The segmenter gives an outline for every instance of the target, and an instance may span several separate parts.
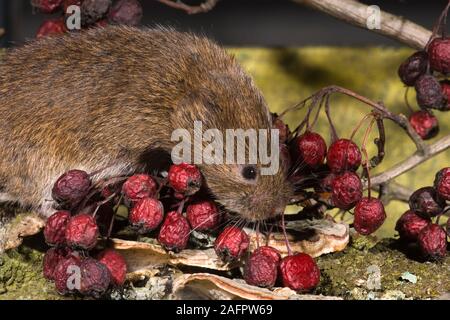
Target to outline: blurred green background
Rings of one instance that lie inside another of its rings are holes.
[[[412,53],[412,49],[402,48],[370,47],[351,48],[341,47],[305,47],[297,48],[263,49],[254,48],[242,49],[228,49],[236,57],[242,65],[254,78],[257,85],[263,92],[271,111],[278,112],[304,99],[323,87],[330,85],[337,85],[350,89],[375,101],[382,101],[392,112],[408,114],[404,98],[405,88],[397,76],[397,70],[402,61]],[[357,124],[371,109],[363,104],[345,96],[335,94],[330,101],[333,120],[337,127],[339,136],[348,138]],[[383,171],[406,158],[416,150],[414,146],[402,129],[386,119],[386,155],[382,164],[374,170],[372,174]],[[411,189],[432,185],[435,173],[441,168],[450,165],[450,150],[448,150],[394,180]],[[388,219],[376,234],[383,237],[390,237],[395,234],[394,227],[396,219],[408,208],[407,204],[399,201],[392,201],[386,208]],[[450,113],[435,112],[440,124],[440,133],[432,142],[447,134],[450,134]],[[329,128],[323,111],[315,129],[329,142]],[[303,118],[304,112],[292,112],[286,118],[292,130]],[[376,150],[372,142],[376,135],[376,128],[368,143],[369,157],[375,154]],[[418,109],[415,99],[414,90],[409,90],[408,96],[410,104],[413,108]],[[366,127],[370,123],[366,122],[356,136],[356,141],[360,144]],[[347,215],[345,219],[352,219],[351,215]]]

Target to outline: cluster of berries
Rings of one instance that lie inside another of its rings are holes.
[[[412,127],[422,139],[426,140],[435,137],[439,131],[439,124],[437,119],[433,114],[432,109],[440,111],[450,111],[450,81],[444,78],[450,71],[450,39],[440,37],[432,40],[428,45],[425,50],[416,52],[406,59],[400,66],[398,70],[398,74],[403,83],[408,87],[414,86],[416,93],[417,102],[421,109],[412,113],[408,119]]]
[[[417,190],[410,196],[409,203],[410,210],[406,211],[397,222],[396,227],[401,239],[410,243],[417,243],[424,257],[433,260],[438,260],[442,259],[446,256],[447,248],[447,236],[450,236],[450,218],[447,222],[446,230],[439,225],[439,219],[449,208],[446,203],[450,198],[450,166],[441,170],[435,175],[434,187],[424,187]]]
[[[379,199],[372,197],[363,197],[363,185],[361,179],[356,172],[362,162],[362,156],[359,148],[351,139],[335,139],[329,148],[321,135],[309,130],[293,138],[288,128],[279,118],[274,123],[281,133],[282,150],[289,150],[280,154],[289,171],[289,177],[295,185],[304,188],[313,188],[316,193],[324,194],[329,198],[328,206],[346,210],[354,209],[354,227],[357,232],[364,235],[370,234],[377,230],[383,223],[386,217],[383,203]]]
[[[82,28],[98,27],[105,26],[109,24],[118,25],[126,25],[135,26],[140,24],[143,14],[142,6],[138,0],[117,0],[113,2],[112,0],[32,0],[30,4],[39,12],[50,14],[61,12],[61,17],[47,20],[39,27],[36,37],[39,38],[49,35],[61,34],[70,31],[77,31],[75,30],[68,30],[66,21],[72,12],[68,12],[69,7],[75,5],[80,8],[80,22]]]

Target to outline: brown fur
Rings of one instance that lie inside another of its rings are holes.
[[[108,27],[60,37],[46,38],[9,51],[0,63],[0,200],[18,199],[23,205],[30,205],[48,215],[51,211],[50,192],[52,184],[59,175],[71,168],[83,169],[89,172],[110,165],[103,175],[130,173],[153,165],[145,162],[145,154],[159,148],[169,153],[174,143],[170,141],[172,131],[177,128],[193,129],[193,120],[202,120],[204,129],[217,128],[222,130],[230,128],[270,128],[271,124],[267,106],[260,92],[231,56],[206,38],[162,28],[142,30],[126,27]],[[250,219],[270,217],[284,205],[291,191],[282,172],[272,176],[259,176],[256,183],[241,178],[239,165],[200,165],[207,184],[220,203]]]

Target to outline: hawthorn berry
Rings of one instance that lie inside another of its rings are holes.
[[[433,260],[439,260],[445,257],[447,249],[447,236],[446,232],[442,227],[437,224],[432,223],[427,226],[421,230],[418,236],[418,243],[421,250],[425,257],[429,258]]]
[[[192,203],[188,206],[186,210],[186,216],[189,223],[194,230],[200,231],[204,231],[213,230],[218,227],[221,220],[221,216],[217,207],[214,201],[208,200],[203,200]]]
[[[183,215],[175,211],[172,211],[167,214],[159,232],[158,239],[159,243],[167,250],[177,252],[182,250],[186,247],[188,242],[191,229],[187,220]]]
[[[64,20],[62,19],[51,19],[53,20],[48,20],[42,23],[37,32],[36,37],[37,39],[52,35],[57,35],[62,34],[66,32],[66,25]]]
[[[327,146],[325,141],[320,134],[313,132],[308,131],[303,134],[297,137],[293,142],[293,154],[297,157],[300,162],[305,164],[311,168],[316,168],[323,163],[327,153]]]
[[[97,260],[105,265],[108,269],[110,273],[112,283],[117,286],[122,286],[124,283],[126,278],[127,268],[126,262],[124,258],[116,250],[110,249],[106,249],[101,252],[97,255]]]
[[[332,143],[329,149],[326,157],[328,166],[333,173],[341,173],[345,171],[356,171],[361,163],[361,153],[357,145],[352,141],[348,139],[339,139]]]
[[[62,258],[58,263],[55,268],[53,279],[55,284],[56,289],[59,293],[63,295],[75,292],[75,290],[80,289],[77,286],[79,278],[80,264],[80,257],[73,255],[69,255]]]
[[[346,172],[342,174],[335,177],[332,182],[332,189],[331,200],[334,206],[341,209],[346,210],[350,209],[356,205],[360,201],[362,197],[362,191],[363,187],[360,178],[355,173],[351,172]]]
[[[220,235],[216,238],[214,246],[216,253],[222,260],[228,262],[235,261],[241,258],[243,254],[247,251],[249,244],[249,238],[247,234],[241,229],[233,226],[229,226],[224,229]]]
[[[46,243],[50,245],[61,245],[65,243],[65,236],[66,228],[68,223],[71,218],[71,215],[69,211],[57,211],[47,219],[44,229],[44,235]]]
[[[112,0],[83,0],[80,7],[81,15],[81,22],[83,26],[88,26],[96,22],[106,16],[111,5]]]
[[[123,184],[122,188],[122,192],[125,197],[132,202],[135,202],[141,199],[149,197],[155,197],[157,190],[157,185],[153,178],[146,174],[135,174],[127,179],[125,183]]]
[[[431,108],[440,110],[446,107],[446,100],[442,91],[441,86],[439,82],[434,76],[430,75],[423,75],[417,80],[415,84],[416,96],[417,102],[420,107],[424,109]]]
[[[248,284],[257,286],[262,287],[273,287],[276,281],[278,272],[278,263],[274,260],[272,256],[264,254],[260,251],[254,251],[247,260],[244,267],[243,277]]]
[[[386,218],[386,215],[383,203],[377,198],[373,198],[363,197],[357,204],[354,211],[354,227],[357,232],[364,235],[368,235],[372,233],[378,229],[383,223]]]
[[[64,206],[71,208],[75,207],[78,204],[86,197],[90,190],[91,184],[91,180],[89,175],[85,171],[79,170],[69,170],[58,178],[54,185],[52,189],[52,196],[55,201]]]
[[[131,210],[129,216],[129,220],[132,226],[138,233],[143,234],[147,233],[155,229],[160,225],[163,220],[164,215],[164,211],[163,204],[159,200],[152,198],[144,198],[139,200]]]
[[[253,253],[255,253],[267,256],[269,257],[278,264],[281,260],[281,256],[278,250],[270,246],[260,246],[260,247],[253,251]]]
[[[448,80],[441,80],[440,83],[443,94],[446,101],[446,105],[445,103],[440,110],[441,111],[449,111],[450,109],[450,81]]]
[[[427,140],[435,137],[439,132],[439,126],[438,119],[428,110],[421,110],[415,112],[411,114],[409,118],[409,122],[411,126],[414,130],[423,140]]]
[[[50,280],[54,280],[56,267],[60,261],[61,261],[67,257],[69,255],[73,252],[64,247],[51,247],[45,254],[43,258],[43,273],[44,277]]]
[[[63,10],[63,13],[66,14],[67,12],[68,7],[73,6],[71,5],[81,6],[81,0],[63,0],[62,6]]]
[[[87,214],[78,214],[70,219],[66,227],[65,238],[67,244],[72,247],[81,249],[88,250],[92,249],[96,245],[99,234],[99,230],[97,224],[95,220],[91,215]]]
[[[168,180],[171,187],[178,193],[182,194],[186,196],[192,195],[197,192],[200,188],[202,184],[202,176],[198,168],[194,165],[185,163],[175,164],[170,167],[168,174]]]
[[[450,167],[447,167],[442,169],[436,173],[434,183],[434,187],[437,192],[438,197],[439,197],[445,200],[450,201]]]
[[[63,0],[31,0],[31,5],[38,10],[43,13],[52,13],[61,7],[62,1]]]
[[[335,179],[337,175],[331,172],[327,174],[321,179],[320,179],[316,188],[316,191],[319,192],[324,192],[331,193],[333,189],[332,188],[332,183],[334,179]]]
[[[111,282],[111,276],[110,272],[106,266],[102,263],[92,258],[87,258],[82,260],[79,266],[80,270],[80,285],[79,292],[86,296],[91,296],[96,298],[100,298],[107,290]]]
[[[398,232],[401,239],[409,241],[416,241],[420,232],[431,223],[431,220],[420,216],[413,211],[412,210],[408,210],[398,219],[396,223],[395,230]]]
[[[279,118],[277,114],[272,114],[272,124],[274,129],[278,129],[279,131],[279,139],[281,143],[285,143],[290,135],[291,132],[290,132],[289,128],[285,122],[281,119]]]
[[[117,0],[111,8],[108,14],[108,21],[112,24],[120,24],[132,26],[136,26],[140,24],[143,16],[143,10],[141,5],[139,1],[135,0]]]
[[[417,51],[405,60],[400,66],[398,70],[398,74],[403,83],[408,86],[413,86],[416,80],[427,71],[428,60],[428,56],[426,52],[422,51]]]
[[[436,191],[433,187],[424,187],[417,190],[410,196],[409,201],[409,206],[411,210],[424,217],[428,218],[436,216],[443,212],[445,205],[445,201],[439,197]]]
[[[446,74],[450,72],[450,39],[444,38],[437,38],[432,40],[428,46],[428,53],[430,65],[433,70]]]
[[[298,254],[287,256],[282,259],[280,265],[280,272],[283,285],[292,289],[292,290],[304,292],[309,291],[316,287],[320,281],[320,270],[312,257],[304,253],[298,253]]]

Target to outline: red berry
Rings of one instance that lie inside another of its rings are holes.
[[[139,1],[135,0],[118,0],[113,6],[110,10],[108,14],[108,19],[111,24],[121,24],[126,25],[135,26],[139,25],[142,19],[143,14],[143,10],[141,5]]]
[[[357,232],[364,235],[368,235],[372,233],[378,229],[383,223],[386,218],[386,215],[383,203],[379,200],[375,198],[369,198],[365,197],[360,200],[357,204],[354,211],[354,227]]]
[[[31,0],[31,5],[35,8],[44,13],[51,13],[57,10],[61,6],[62,0]]]
[[[79,257],[73,255],[69,255],[66,257],[61,259],[56,266],[53,279],[54,279],[56,290],[61,294],[66,294],[74,292],[74,291],[80,288],[75,287],[79,284],[80,277],[79,270],[80,261]]]
[[[187,196],[192,195],[197,192],[200,188],[202,183],[202,177],[200,172],[198,168],[194,165],[185,163],[180,164],[171,166],[168,173],[168,180],[171,187],[178,193],[183,194]]]
[[[36,38],[41,38],[46,36],[62,34],[66,32],[66,28],[65,21],[61,19],[54,19],[52,20],[48,20],[46,21],[40,26],[36,35]]]
[[[421,110],[415,112],[411,114],[409,118],[409,122],[412,127],[416,132],[423,140],[427,140],[432,138],[436,136],[439,132],[439,125],[438,120],[430,111],[426,110]]]
[[[350,209],[356,205],[356,203],[360,201],[362,197],[362,191],[363,187],[360,178],[355,173],[351,172],[346,172],[342,174],[337,176],[332,182],[332,194],[331,199],[334,206],[341,209],[346,210]]]
[[[83,26],[87,26],[93,24],[99,20],[101,20],[107,14],[109,9],[111,5],[111,0],[83,0],[80,7],[81,15],[81,22]]]
[[[436,191],[433,187],[424,187],[417,190],[410,196],[409,201],[409,205],[410,209],[414,211],[423,217],[428,218],[436,216],[443,212],[445,205],[445,201],[439,197]]]
[[[327,164],[331,171],[335,173],[340,173],[346,171],[356,171],[361,163],[361,155],[360,151],[358,147],[355,143],[350,140],[346,139],[338,139],[331,145],[328,151],[327,156]]]
[[[417,51],[405,60],[400,66],[398,70],[398,74],[403,83],[408,86],[413,86],[416,80],[422,75],[426,72],[428,63],[428,56],[426,52],[422,51]]]
[[[298,254],[287,256],[281,260],[280,267],[280,271],[283,285],[297,291],[309,291],[317,286],[320,280],[320,270],[312,257],[304,253],[298,253]]]
[[[434,187],[436,190],[439,197],[445,200],[450,201],[450,167],[447,167],[442,169],[438,172],[436,174],[434,182]]]
[[[204,231],[213,230],[218,227],[221,220],[221,216],[217,207],[214,201],[207,200],[203,200],[191,204],[187,207],[186,212],[186,216],[192,228],[198,231]]]
[[[421,108],[427,109],[428,108],[432,108],[440,110],[446,108],[446,100],[442,91],[441,86],[439,82],[434,76],[430,75],[423,75],[417,80],[415,84],[416,96],[417,102]]]
[[[445,231],[442,227],[437,224],[430,224],[423,229],[419,234],[418,239],[419,246],[424,256],[430,258],[434,260],[439,260],[445,257],[447,249],[447,235]]]
[[[227,262],[235,261],[241,258],[243,254],[247,251],[249,244],[249,237],[243,230],[232,226],[230,226],[225,228],[222,232],[216,239],[214,246],[217,255],[223,260]]]
[[[62,5],[64,14],[66,14],[69,6],[75,5],[80,7],[81,5],[81,0],[64,0]]]
[[[248,284],[257,286],[262,287],[273,287],[276,281],[278,272],[277,273],[278,263],[271,256],[261,253],[261,251],[254,251],[247,260],[244,269],[243,277]]]
[[[281,256],[278,250],[270,246],[262,246],[258,248],[252,253],[256,253],[264,255],[269,257],[278,264],[281,260]]]
[[[106,249],[97,256],[97,260],[105,265],[108,269],[110,271],[112,283],[117,286],[122,286],[124,283],[126,278],[127,268],[126,262],[124,258],[115,250],[111,249]]]
[[[440,110],[441,111],[449,111],[450,109],[450,81],[448,80],[441,80],[440,83],[443,94],[446,101],[446,105],[445,103]]]
[[[326,176],[319,180],[319,182],[317,186],[316,187],[316,192],[324,192],[331,193],[333,189],[332,188],[332,183],[334,179],[335,179],[337,175],[333,173],[328,173]]]
[[[65,235],[65,239],[67,244],[72,247],[88,250],[92,249],[96,245],[99,234],[99,230],[97,224],[95,220],[91,215],[87,214],[80,214],[71,218],[67,225]]]
[[[67,257],[68,255],[72,254],[72,251],[71,251],[66,248],[54,247],[48,250],[45,254],[43,260],[43,271],[44,277],[50,280],[54,280],[56,267],[60,261],[61,261]]]
[[[44,236],[47,244],[52,245],[59,245],[64,244],[65,240],[65,235],[66,227],[71,217],[70,211],[57,211],[51,216],[47,219],[46,224],[44,230]]]
[[[315,168],[323,164],[325,157],[327,153],[327,148],[326,143],[322,136],[318,134],[313,132],[308,131],[303,134],[299,136],[294,140],[293,151],[294,155],[297,156],[300,163],[304,163],[311,168]]]
[[[130,201],[135,202],[141,199],[149,197],[155,197],[157,189],[157,185],[153,178],[146,174],[135,174],[126,180],[122,187],[122,191],[125,197]]]
[[[52,196],[55,201],[70,208],[74,207],[82,201],[86,196],[89,193],[91,185],[91,180],[89,176],[85,171],[79,170],[70,170],[59,177],[55,183],[52,189]]]
[[[86,296],[91,296],[96,298],[100,298],[105,293],[109,286],[111,282],[111,276],[109,271],[107,267],[102,263],[94,259],[90,258],[85,258],[80,264],[80,287],[79,292]]]
[[[278,129],[279,131],[279,139],[281,143],[285,143],[287,140],[291,132],[290,133],[289,127],[285,124],[283,120],[278,117],[278,115],[273,113],[272,116],[272,124],[274,129]]]
[[[183,215],[175,211],[170,211],[167,215],[163,223],[158,236],[158,241],[166,250],[170,250],[176,252],[180,251],[186,248],[188,242],[191,229],[187,220]]]
[[[409,241],[416,241],[420,232],[427,226],[431,223],[431,221],[420,216],[415,213],[414,211],[408,210],[400,217],[396,224],[395,230],[398,231],[400,238]]]
[[[163,204],[159,200],[152,198],[145,198],[138,201],[135,206],[131,210],[129,216],[129,220],[135,230],[136,229],[139,233],[144,234],[149,232],[157,228],[161,223],[163,219],[164,215],[164,211]]]
[[[428,52],[430,65],[433,70],[446,74],[450,72],[450,39],[442,38],[437,38],[432,40],[428,47]]]

